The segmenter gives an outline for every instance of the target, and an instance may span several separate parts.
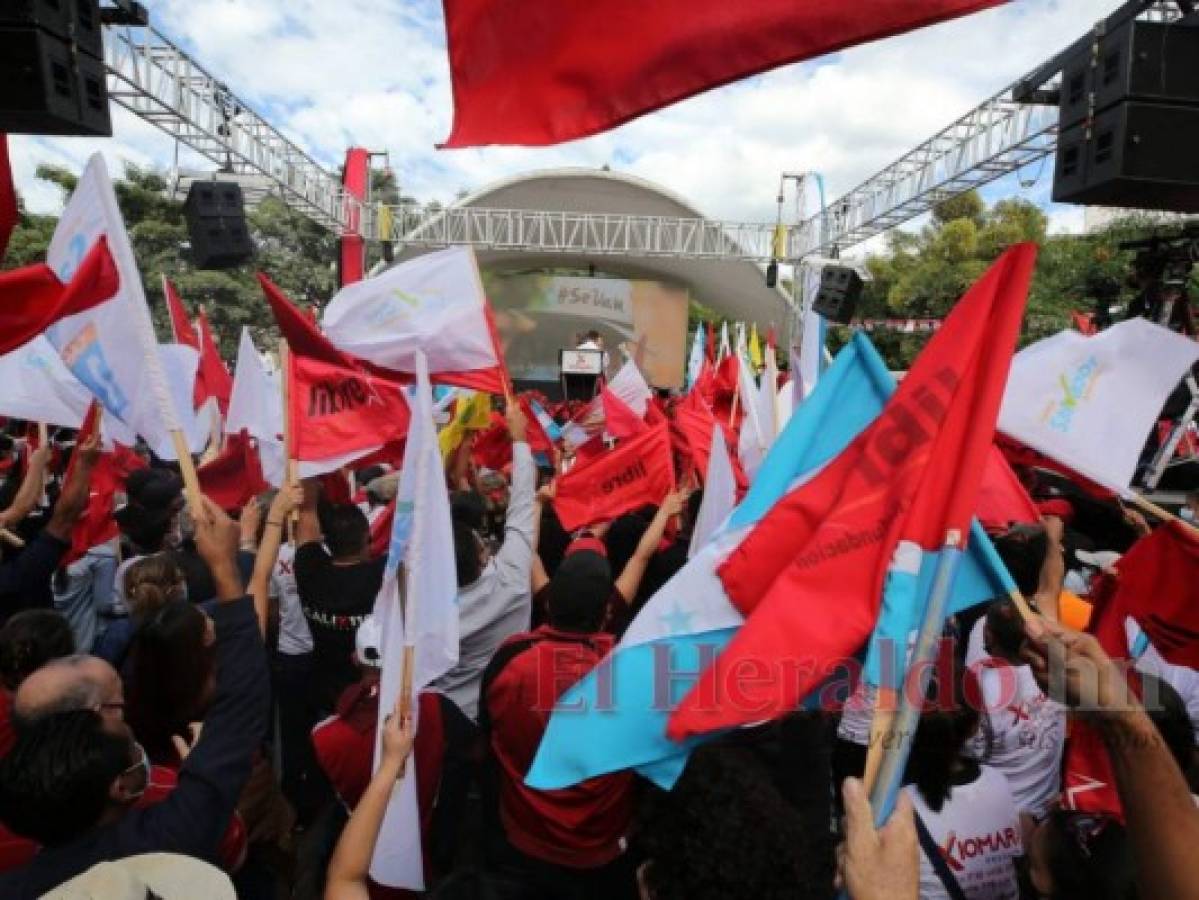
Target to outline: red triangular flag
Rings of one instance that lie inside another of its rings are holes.
[[[170,280],[163,275],[163,289],[174,342],[200,350],[200,339],[189,319],[181,298]],[[198,402],[194,405],[199,406]]]
[[[201,309],[197,318],[200,357],[197,372],[194,395],[194,404],[197,409],[209,398],[215,398],[222,416],[227,414],[229,401],[232,393],[233,380],[221,357],[211,331],[205,311]]]
[[[1033,524],[1040,522],[1040,514],[1035,504],[998,448],[992,447],[987,459],[979,491],[976,512],[980,523],[989,531],[1002,531],[1014,524],[1021,523]]]
[[[64,284],[46,264],[36,264],[0,273],[0,354],[18,348],[62,318],[82,312],[111,298],[119,288],[119,275],[108,249],[106,240],[102,235],[90,249],[68,282]]]
[[[554,504],[563,528],[572,531],[583,526],[613,519],[622,514],[649,504],[658,504],[675,488],[675,476],[668,429],[664,424],[623,442],[616,449],[586,463],[577,465],[559,479]]]

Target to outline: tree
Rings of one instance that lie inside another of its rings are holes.
[[[325,302],[336,291],[336,237],[274,197],[267,197],[246,215],[256,252],[254,258],[242,266],[225,270],[198,270],[192,260],[181,202],[169,196],[167,180],[159,173],[127,163],[123,177],[113,184],[138,265],[145,292],[161,340],[170,340],[161,276],[170,277],[193,316],[203,304],[226,360],[235,357],[241,326],[250,326],[261,348],[274,343],[278,336],[254,274],[263,271],[300,305]],[[39,216],[22,212],[3,263],[9,267],[43,260],[57,220],[54,216]],[[59,186],[67,196],[76,187],[77,175],[61,167],[41,165],[36,177]]]

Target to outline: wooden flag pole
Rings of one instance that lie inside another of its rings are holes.
[[[285,485],[290,487],[297,483],[297,464],[294,458],[292,427],[290,411],[290,352],[286,339],[281,339],[278,351],[280,366],[280,385],[282,405],[283,440],[285,464]],[[298,525],[298,510],[294,510],[289,514],[288,523],[294,539],[294,532]]]
[[[174,429],[169,432],[177,457],[184,485],[185,497],[194,518],[202,514],[203,507],[201,490],[196,470],[186,438],[181,429]]]
[[[740,389],[739,378],[735,385],[735,389],[733,401],[730,410],[729,420],[728,424],[730,428],[734,427],[738,405],[740,398]]]
[[[1164,521],[1176,521],[1188,528],[1195,535],[1199,535],[1199,527],[1170,512],[1137,492],[1131,491],[1128,499],[1135,505]]]

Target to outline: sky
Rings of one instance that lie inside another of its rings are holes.
[[[493,148],[440,151],[433,146],[449,133],[452,106],[441,4],[435,0],[145,0],[154,26],[190,53],[243,100],[330,169],[337,167],[350,144],[387,151],[404,193],[421,201],[451,202],[457,194],[518,173],[561,166],[603,167],[649,179],[681,195],[709,217],[741,221],[774,221],[779,174],[783,171],[820,171],[830,200],[855,186],[1076,39],[1116,6],[1115,0],[1021,0],[962,19],[771,72],[711,91],[597,136],[549,148]],[[101,149],[116,172],[125,160],[166,170],[174,164],[177,148],[165,134],[114,105],[112,139],[13,136],[11,143],[16,184],[30,211],[55,213],[62,204],[59,190],[33,177],[38,162],[51,162],[79,170],[90,153]],[[986,190],[987,199],[1021,195],[1047,208],[1054,231],[1078,231],[1082,224],[1082,209],[1048,203],[1053,167],[1052,159]],[[214,167],[183,149],[178,154],[183,168],[209,171]]]

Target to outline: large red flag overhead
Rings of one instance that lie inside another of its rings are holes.
[[[200,342],[199,348],[200,356],[196,379],[194,399],[197,408],[210,397],[215,399],[222,415],[227,413],[233,386],[233,380],[221,357],[211,330],[205,311],[201,309],[197,318],[197,322]]]
[[[997,5],[1004,0],[762,0],[742,4],[723,0],[507,0],[443,0],[454,102],[453,128],[443,147],[463,147],[493,144],[548,145],[591,135],[703,91],[777,67]]]
[[[648,504],[658,504],[676,486],[668,427],[662,423],[637,437],[623,442],[616,449],[575,467],[559,479],[554,504],[563,527],[569,531],[591,524],[611,520],[625,513]]]
[[[830,666],[859,652],[876,624],[886,572],[900,540],[916,551],[937,552],[955,530],[963,543],[968,532],[1018,332],[1036,255],[1035,245],[1024,244],[1008,250],[961,300],[918,358],[878,418],[816,476],[781,499],[717,570],[730,600],[747,620],[672,715],[667,732],[674,739],[770,718],[793,709],[826,675]]]
[[[0,353],[6,353],[21,346],[60,319],[89,309],[107,300],[117,293],[120,283],[117,269],[109,252],[106,239],[102,236],[91,248],[69,281],[64,284],[46,264],[36,264],[0,273]]]
[[[411,413],[398,384],[373,374],[358,360],[334,347],[303,313],[261,272],[258,279],[289,347],[288,394],[293,458],[303,461],[320,461],[366,453],[406,435]]]

